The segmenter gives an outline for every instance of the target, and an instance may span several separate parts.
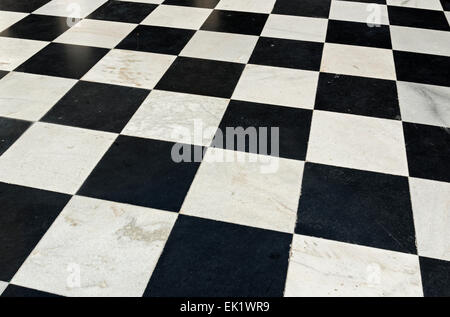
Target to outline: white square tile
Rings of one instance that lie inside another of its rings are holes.
[[[0,181],[10,183],[53,191],[74,194],[84,181],[115,139],[116,134],[37,122],[28,129],[0,158]]]
[[[39,14],[57,16],[70,17],[79,18],[83,18],[90,14],[106,2],[108,0],[52,0],[32,13]]]
[[[134,24],[107,21],[84,19],[57,38],[54,42],[69,44],[92,46],[93,47],[113,48],[123,40],[137,25]]]
[[[8,283],[6,282],[0,281],[0,295],[1,295],[8,285]]]
[[[392,48],[395,50],[407,51],[419,53],[450,56],[450,32],[406,27],[390,25],[390,29],[392,44]]]
[[[156,4],[160,4],[166,0],[120,0],[118,1],[132,2],[141,3]]]
[[[314,104],[319,72],[284,68],[248,64],[245,68],[235,89],[232,98],[240,100],[301,108],[312,109]]]
[[[415,83],[405,82],[397,81],[397,87],[401,116],[403,121],[446,127],[450,127],[450,88],[448,87],[421,84]]]
[[[357,76],[396,80],[396,75],[392,50],[386,49],[347,45],[329,43],[325,43],[322,58],[321,67],[321,71],[330,73],[343,74]]]
[[[15,284],[67,296],[142,296],[178,214],[158,210],[82,197],[74,196],[58,217],[13,278]],[[76,283],[78,271],[80,284]]]
[[[4,37],[0,37],[0,70],[12,71],[13,70],[47,45],[49,42],[21,39]]]
[[[277,15],[273,14],[269,16],[263,29],[261,36],[270,37],[317,42],[325,42],[328,23],[327,19],[318,18],[302,17],[283,15]]]
[[[293,233],[296,222],[297,210],[304,162],[300,161],[225,150],[214,148],[209,148],[192,184],[181,209],[180,213],[211,219],[255,227]],[[222,159],[231,161],[219,161]]]
[[[388,25],[389,23],[387,6],[379,4],[372,3],[352,2],[348,1],[332,0],[329,16],[330,19],[356,22],[372,24]]]
[[[408,171],[405,146],[401,121],[382,119],[315,110],[313,116],[307,154],[307,161],[332,165],[384,173],[408,176]]]
[[[450,24],[450,11],[446,11],[445,14],[446,17],[449,24]]]
[[[153,90],[128,123],[121,134],[147,138],[158,139],[175,142],[208,146],[211,142],[228,104],[228,99],[163,91]]]
[[[277,0],[220,0],[215,9],[227,10],[238,11],[250,12],[263,13],[270,13],[272,10],[276,1]]]
[[[394,297],[398,296],[417,297],[423,296],[420,271],[419,260],[416,255],[402,253],[310,237],[299,235],[294,235],[290,258],[285,291],[285,296],[305,296],[309,297],[318,296],[347,296],[351,297],[372,296]]]
[[[179,28],[190,29],[198,30],[213,10],[209,9],[192,7],[179,6],[165,5],[159,5],[156,9],[152,11],[148,17],[141,22],[141,24],[146,25],[151,25],[169,27]]]
[[[450,261],[450,184],[436,181],[414,178],[409,179],[412,204],[415,225],[417,245],[419,255],[434,258]]]
[[[201,31],[197,31],[181,52],[180,55],[189,57],[209,59],[217,60],[240,63],[247,63],[255,47],[258,40],[257,36],[244,35],[218,32]]]
[[[22,19],[28,15],[27,13],[16,12],[10,11],[0,11],[0,32],[4,30]]]
[[[0,81],[0,116],[33,121],[39,120],[48,110],[74,86],[77,81],[70,79],[16,72],[11,72]]]
[[[414,8],[433,10],[443,10],[440,0],[406,0],[408,1],[402,0],[387,0],[386,2],[388,5],[405,7]]]
[[[176,56],[126,50],[113,49],[104,57],[82,78],[83,80],[121,85],[140,88],[152,89],[157,83],[175,59]]]

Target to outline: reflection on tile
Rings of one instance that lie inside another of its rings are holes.
[[[266,66],[254,65],[248,64],[244,70],[233,94],[232,98],[245,101],[256,102],[310,109],[313,108],[319,73],[311,71]]]
[[[209,148],[193,182],[181,209],[181,213],[210,219],[229,222],[244,225],[292,233],[294,231],[300,186],[303,170],[303,162],[241,152],[236,152],[214,148]],[[235,160],[231,162],[225,162],[219,160],[229,156]]]
[[[85,179],[115,139],[115,135],[103,132],[87,130],[63,126],[40,123],[34,123],[10,149],[0,157],[0,181],[71,194],[75,193]]]
[[[337,1],[333,0],[331,6],[329,18],[331,19],[364,23],[377,24],[388,25],[389,21],[387,8],[385,5],[375,4],[371,4],[353,1]],[[379,14],[378,18],[376,19],[373,18],[378,16],[373,14]]]
[[[410,297],[423,296],[419,263],[417,256],[396,252],[361,246],[299,235],[295,235],[293,241],[285,291],[285,296],[370,296],[405,296]]]
[[[37,121],[76,83],[76,80],[24,73],[14,72],[10,72],[0,83],[0,115],[2,116],[26,120]]]
[[[450,127],[450,88],[441,86],[437,86],[414,83],[397,81],[397,85],[398,95],[401,112],[402,120],[410,122],[446,127]]]
[[[68,17],[83,18],[99,7],[108,0],[52,0],[32,13],[47,15]]]
[[[441,31],[397,26],[394,25],[389,27],[392,39],[392,46],[394,50],[407,51],[419,53],[441,55],[446,56],[450,56],[450,32]]]
[[[111,51],[86,74],[82,79],[84,80],[121,85],[140,88],[152,89],[160,79],[175,59],[175,56],[143,52],[123,50],[115,49]]]
[[[147,25],[154,25],[159,26],[179,28],[190,29],[198,30],[207,18],[212,11],[210,9],[187,7],[178,6],[160,5],[145,19],[140,24]]]
[[[308,161],[338,166],[398,175],[408,176],[408,167],[406,159],[406,153],[402,130],[402,123],[398,121],[359,116],[321,111],[314,111],[307,157]]]
[[[177,217],[174,213],[76,196],[67,205],[14,277],[12,283],[57,294],[69,296],[141,296],[149,279]],[[80,285],[70,285],[67,281],[69,268],[80,271]]]
[[[27,14],[25,13],[15,12],[9,11],[0,11],[0,31],[2,31],[27,16]],[[1,6],[0,9],[1,10]]]
[[[127,135],[191,144],[208,146],[212,139],[228,104],[228,100],[219,98],[179,93],[155,90],[153,90],[128,123],[121,133]],[[195,129],[206,129],[200,132],[201,136],[196,135]]]
[[[392,50],[385,49],[347,45],[327,43],[325,43],[322,59],[321,72],[325,72],[350,75],[377,78],[396,80],[396,75]]]
[[[11,71],[21,64],[44,47],[49,43],[47,42],[31,40],[10,38],[0,37],[0,70],[4,70]]]

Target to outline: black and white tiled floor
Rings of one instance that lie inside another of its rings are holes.
[[[118,1],[96,0],[0,0],[0,294],[9,296],[450,296],[450,0],[140,0]],[[226,127],[279,127],[279,155],[264,155],[260,148],[245,147],[243,152],[219,138]],[[171,153],[179,142],[187,144],[192,156],[200,152],[200,161],[174,162]],[[198,139],[194,125],[200,124],[205,128]],[[213,160],[217,156],[232,157],[224,163]],[[172,133],[181,127],[188,137]]]

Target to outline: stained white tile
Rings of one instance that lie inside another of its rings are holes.
[[[36,53],[46,46],[49,42],[21,39],[16,38],[0,37],[0,70],[12,71],[29,58]]]
[[[443,10],[440,0],[387,0],[386,2],[388,5],[405,7],[414,8],[433,10]]]
[[[247,63],[258,40],[257,36],[244,35],[218,32],[199,31],[198,30],[181,52],[180,55],[184,56],[233,62],[242,63]]]
[[[382,119],[315,110],[313,116],[307,154],[307,160],[312,162],[378,172],[408,176],[406,153],[401,121]]]
[[[133,30],[137,26],[134,24],[108,21],[84,19],[57,38],[54,42],[69,44],[82,45],[96,47],[113,48]]]
[[[295,227],[300,189],[304,163],[299,161],[226,150],[215,148],[209,148],[192,184],[181,209],[181,213],[200,217],[228,222],[255,227],[292,233]]]
[[[356,22],[372,24],[389,25],[387,6],[385,5],[370,3],[343,1],[332,0],[329,16],[330,19]]]
[[[152,53],[115,49],[111,51],[96,64],[82,79],[90,81],[121,85],[140,88],[152,89],[160,79],[175,59],[176,56]]]
[[[270,13],[272,10],[276,1],[277,0],[220,0],[215,9],[227,10],[238,11],[250,12],[263,13]]]
[[[212,11],[212,9],[201,8],[180,6],[160,5],[145,19],[140,24],[147,25],[151,25],[198,30],[205,21]]]
[[[53,191],[74,194],[84,181],[115,139],[116,134],[37,122],[32,125],[0,158],[0,181],[10,183]]]
[[[57,16],[70,17],[79,18],[83,18],[90,14],[106,2],[108,0],[52,0],[32,13],[39,14]]]
[[[158,210],[82,197],[74,196],[58,217],[13,278],[13,283],[65,296],[142,296],[146,286],[176,219],[177,214]],[[80,283],[76,283],[78,271]]]
[[[70,79],[15,72],[11,72],[0,81],[0,116],[33,121],[37,121],[62,97],[73,87],[77,81]]]
[[[414,297],[423,296],[418,256],[414,255],[350,244],[300,235],[294,235],[290,258],[285,291],[284,295],[288,297],[297,296],[305,296],[309,297],[318,296],[353,296],[357,297],[368,296],[410,296]]]
[[[321,71],[325,72],[358,76],[376,78],[395,80],[396,76],[395,68],[392,50],[377,48],[347,45],[329,43],[325,43],[322,58]]]
[[[25,13],[9,11],[0,11],[0,32],[4,30],[22,19],[29,14]]]
[[[450,56],[450,32],[407,27],[397,26],[390,26],[390,30],[393,50],[397,50],[436,55]]]
[[[267,103],[277,105],[313,109],[318,79],[318,72],[284,68],[248,64],[245,68],[235,89],[232,98],[235,99],[253,102]]]
[[[419,255],[434,258],[450,261],[450,184],[442,182],[435,181],[416,178],[410,178],[409,181],[415,226],[417,245]]]
[[[8,283],[6,282],[0,281],[0,295],[1,295],[8,285]]]
[[[448,87],[429,85],[397,81],[397,88],[402,120],[404,121],[444,127],[450,127],[450,88]]]
[[[211,142],[228,104],[228,99],[219,98],[164,91],[153,90],[128,123],[121,134],[147,138],[159,139],[169,141],[208,146]]]
[[[306,41],[321,42],[325,42],[328,23],[328,19],[281,15],[271,14],[267,20],[262,32],[262,36]]]

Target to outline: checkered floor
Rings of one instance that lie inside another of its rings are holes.
[[[7,296],[450,296],[450,0],[140,0],[118,1],[96,0],[0,0],[0,294]],[[226,142],[215,142],[227,127],[279,127],[279,155],[265,155],[261,147],[238,149]],[[173,151],[182,142],[188,157],[199,152],[201,161],[174,162]],[[213,159],[217,155],[234,158],[223,163]],[[269,173],[262,169],[275,166]]]

